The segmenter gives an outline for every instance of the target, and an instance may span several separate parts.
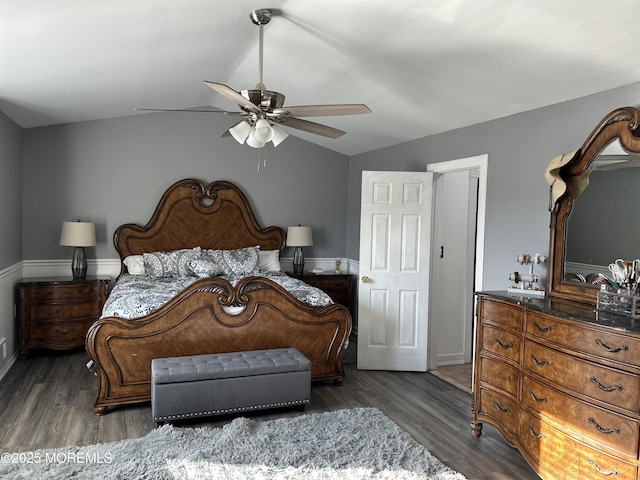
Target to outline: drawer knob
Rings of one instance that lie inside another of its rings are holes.
[[[588,461],[594,468],[599,474],[606,476],[610,476],[612,475],[617,476],[620,474],[619,473],[616,469],[608,471],[604,470],[597,465],[592,459],[588,459]]]
[[[621,351],[628,351],[629,349],[628,345],[623,345],[619,347],[610,347],[604,343],[601,339],[597,338],[596,337],[595,342],[595,343],[603,348],[606,352],[613,353],[617,353]]]
[[[530,358],[533,360],[536,365],[542,367],[550,364],[550,362],[546,360],[540,361],[536,358],[534,354],[530,354]]]
[[[539,439],[546,438],[546,435],[544,434],[535,432],[534,428],[529,424],[528,423],[528,428],[530,432],[533,437]]]
[[[534,326],[539,333],[547,333],[552,331],[552,326],[544,327],[544,328],[540,326],[537,322],[534,322]]]
[[[602,390],[606,392],[621,391],[623,390],[623,386],[621,385],[610,386],[608,387],[600,383],[596,378],[596,377],[592,376],[591,378],[590,376],[590,381],[595,384]]]
[[[588,422],[594,426],[600,433],[607,434],[615,433],[619,434],[620,433],[620,429],[616,427],[610,429],[606,429],[602,427],[591,417],[588,417]]]
[[[495,338],[495,341],[501,348],[507,350],[505,349],[513,348],[513,344],[514,343],[510,342],[507,344],[502,343],[499,338]]]
[[[510,413],[512,409],[508,408],[503,408],[495,401],[493,401],[493,405],[502,413]]]
[[[537,403],[546,403],[548,402],[548,398],[546,397],[537,397],[533,391],[529,389],[529,393],[533,400]]]

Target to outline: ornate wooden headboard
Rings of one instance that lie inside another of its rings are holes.
[[[260,227],[245,196],[237,186],[228,181],[215,181],[206,186],[198,179],[185,179],[177,182],[167,189],[161,198],[150,221],[144,227],[134,224],[125,224],[117,228],[114,234],[114,245],[122,260],[128,256],[157,251],[170,251],[184,248],[233,249],[259,245],[262,250],[281,250],[285,244],[285,233],[282,228],[273,226],[265,228]]]

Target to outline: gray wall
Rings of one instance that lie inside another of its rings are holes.
[[[509,272],[527,269],[516,263],[515,256],[521,253],[548,253],[548,187],[543,178],[545,167],[551,158],[579,147],[603,116],[619,106],[637,105],[640,100],[640,83],[584,98],[432,136],[348,158],[291,136],[277,148],[267,150],[268,166],[257,172],[258,151],[219,136],[232,122],[223,116],[203,114],[158,113],[24,130],[24,259],[69,258],[69,249],[58,245],[60,225],[64,219],[81,218],[97,222],[99,243],[89,258],[115,258],[111,236],[117,225],[127,222],[146,223],[164,188],[180,178],[195,177],[205,180],[222,179],[234,181],[248,194],[261,223],[284,226],[308,222],[314,229],[315,246],[305,251],[308,257],[345,257],[358,260],[361,171],[366,170],[426,170],[426,164],[484,154],[489,156],[486,222],[484,289],[505,289]],[[537,268],[536,272],[546,277],[546,268]]]
[[[366,170],[426,170],[426,164],[484,154],[489,155],[486,217],[484,289],[504,289],[509,285],[508,274],[516,270],[527,272],[527,268],[516,263],[515,258],[520,253],[548,253],[549,237],[548,187],[543,176],[547,164],[554,156],[579,148],[598,122],[607,114],[616,108],[628,105],[637,106],[640,101],[640,83],[591,96],[440,134],[352,157],[349,165],[347,257],[358,258],[360,193],[361,171]],[[546,276],[546,268],[536,267],[536,273]]]
[[[168,186],[182,178],[198,178],[208,183],[213,180],[227,180],[236,183],[247,195],[261,224],[282,226],[308,224],[313,228],[314,246],[304,249],[307,257],[345,257],[348,157],[291,136],[276,148],[270,146],[261,151],[219,136],[234,122],[224,115],[191,113],[153,113],[111,119],[28,129],[24,130],[24,259],[52,259],[71,258],[70,248],[57,245],[63,220],[83,219],[96,222],[97,246],[87,252],[88,258],[118,258],[111,239],[117,225],[129,222],[144,224],[149,220],[161,195]],[[258,169],[259,154],[267,156],[267,166]],[[292,256],[292,249],[285,249],[283,255]]]
[[[0,111],[0,226],[0,270],[20,262],[22,258],[22,191],[23,185],[22,162],[22,129]]]

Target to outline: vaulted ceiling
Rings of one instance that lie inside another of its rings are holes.
[[[285,105],[366,103],[373,113],[356,116],[309,118],[348,132],[340,139],[329,139],[289,129],[289,133],[348,155],[355,154],[569,100],[640,81],[640,56],[637,45],[640,4],[637,0],[533,0],[274,0],[266,4],[253,0],[0,0],[0,110],[24,128],[138,114],[136,107],[186,108],[208,106],[224,110],[237,109],[231,101],[209,89],[202,80],[224,83],[238,90],[253,88],[258,80],[258,28],[249,20],[250,11],[260,8],[272,8],[274,17],[264,28],[264,82],[267,88],[286,94]],[[229,117],[229,127],[238,120]]]

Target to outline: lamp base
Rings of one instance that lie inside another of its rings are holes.
[[[75,247],[74,250],[71,267],[74,282],[75,281],[82,281],[86,279],[87,267],[87,262],[84,247]]]
[[[293,260],[294,275],[301,275],[304,270],[304,258],[303,254],[302,247],[298,246],[299,247],[295,247],[294,253]]]

